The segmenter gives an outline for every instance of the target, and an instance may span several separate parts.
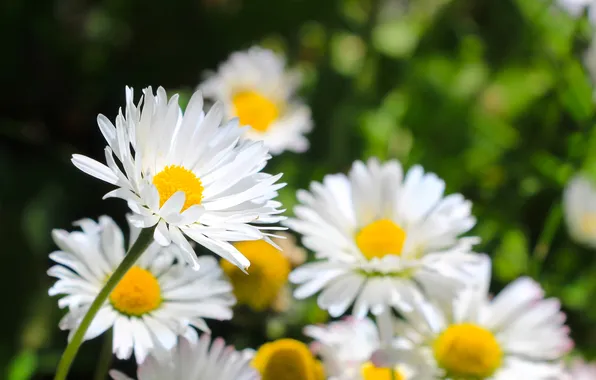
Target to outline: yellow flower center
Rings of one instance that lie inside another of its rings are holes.
[[[124,276],[112,292],[109,297],[110,302],[114,309],[125,315],[138,316],[148,313],[158,308],[162,301],[160,284],[154,275],[149,271],[134,265]]]
[[[306,345],[299,341],[291,339],[281,339],[276,341],[264,344],[257,352],[252,361],[252,366],[260,372],[262,380],[324,380],[324,375],[321,364],[315,359]]]
[[[583,233],[587,235],[596,235],[596,213],[589,213],[582,216],[580,224],[580,227]]]
[[[447,373],[447,377],[483,379],[489,377],[500,367],[503,354],[502,350],[494,335],[486,329],[476,325],[468,323],[457,324],[452,325],[445,329],[435,341],[433,347],[435,358],[437,362]]]
[[[161,172],[160,172],[153,177],[153,183],[156,187],[158,191],[160,199],[160,207],[174,194],[179,191],[185,192],[185,202],[181,211],[183,211],[190,207],[201,203],[204,189],[201,181],[192,171],[176,165],[166,166]]]
[[[284,256],[282,252],[263,240],[258,240],[254,241],[236,242],[235,247],[252,263],[248,270],[249,276],[244,273],[234,265],[225,260],[221,260],[221,266],[233,285],[234,293],[239,304],[245,304],[257,311],[261,311],[270,307],[276,299],[283,287],[287,282],[291,266],[289,259]]]
[[[280,112],[278,107],[274,102],[255,91],[243,91],[236,93],[233,97],[234,113],[239,118],[241,126],[248,125],[258,132],[265,132],[278,117]]]
[[[388,219],[380,219],[362,228],[356,236],[356,243],[362,253],[367,259],[371,259],[375,257],[380,258],[389,254],[401,255],[406,238],[406,234],[404,230],[392,221]]]
[[[379,368],[375,366],[370,362],[365,362],[361,367],[361,374],[363,380],[403,380],[406,378],[398,370],[394,369],[394,376],[392,379],[391,373],[391,369],[387,368]]]

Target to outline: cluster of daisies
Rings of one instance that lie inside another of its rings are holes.
[[[558,300],[545,297],[540,285],[529,278],[519,278],[494,297],[489,292],[492,265],[487,255],[473,252],[480,239],[465,235],[475,224],[471,203],[459,194],[445,195],[445,182],[417,165],[405,171],[398,161],[356,161],[348,174],[330,174],[297,193],[299,203],[288,220],[276,198],[281,176],[262,172],[272,154],[304,151],[309,145],[304,135],[313,127],[308,107],[296,100],[298,76],[288,71],[283,60],[270,51],[256,48],[235,54],[201,85],[182,112],[176,94],[169,98],[163,88],[147,88],[136,102],[132,89],[126,88],[126,105],[113,122],[101,114],[97,120],[106,143],[104,163],[76,154],[72,160],[78,169],[114,186],[105,196],[124,199],[128,205],[128,239],[110,216],[76,221],[77,231],[54,230],[53,238],[59,250],[49,256],[56,264],[47,273],[57,279],[49,295],[62,295],[57,304],[68,311],[59,326],[74,335],[94,301],[143,233],[150,233],[151,241],[107,296],[84,335],[85,341],[112,330],[112,352],[120,359],[134,358],[138,364],[137,379],[240,380],[421,380],[542,379],[593,378],[594,368],[580,363],[566,369],[562,359],[573,346]],[[313,341],[310,345],[294,339],[281,339],[240,351],[210,336],[209,320],[230,320],[238,303],[258,311],[287,309],[292,300],[290,282],[295,300],[316,295],[319,307],[338,319],[326,325],[304,327],[304,335]],[[582,192],[596,193],[589,182],[580,179],[570,184],[568,221],[578,239],[596,246],[596,204],[573,204],[574,199],[586,199]],[[287,228],[302,236],[303,246],[315,254],[307,263],[305,249],[298,246]],[[116,380],[130,379],[115,369],[109,373]],[[195,253],[199,247],[216,255]],[[203,96],[214,102],[206,107]]]

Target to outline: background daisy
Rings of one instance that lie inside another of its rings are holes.
[[[596,379],[596,363],[590,363],[585,361],[580,358],[576,358],[572,360],[568,367],[568,380],[592,380]]]
[[[570,180],[565,189],[563,197],[563,202],[565,219],[570,236],[579,243],[596,248],[596,187],[590,179],[581,175],[577,175]]]
[[[292,268],[304,262],[306,254],[303,249],[295,245],[293,236],[285,233],[280,233],[281,238],[272,238],[273,242],[281,248],[279,249],[262,240],[238,242],[234,246],[252,262],[247,275],[227,261],[220,261],[221,267],[232,283],[238,304],[244,304],[256,311],[262,311],[270,308],[277,311],[283,311],[289,307],[288,286],[288,276]]]
[[[273,154],[279,154],[285,150],[302,152],[308,149],[308,140],[303,136],[312,129],[310,109],[295,97],[297,88],[300,84],[299,77],[296,72],[289,72],[285,66],[285,60],[270,50],[258,47],[253,47],[246,51],[233,53],[226,62],[220,65],[218,72],[209,76],[199,87],[207,97],[224,102],[227,117],[238,117],[240,125],[252,127],[246,133],[247,137],[257,140],[263,140]]]
[[[97,314],[85,336],[85,340],[91,339],[113,327],[113,351],[119,359],[127,359],[133,354],[140,364],[153,349],[160,351],[171,349],[176,343],[176,335],[197,336],[193,326],[201,330],[209,331],[203,318],[226,320],[232,317],[232,307],[235,302],[231,285],[222,275],[222,271],[213,257],[203,256],[197,259],[203,267],[197,272],[183,261],[177,260],[176,246],[164,248],[154,242],[123,278],[110,295],[108,300]],[[88,218],[74,223],[83,230],[70,232],[55,229],[52,235],[56,244],[61,249],[50,254],[50,258],[59,264],[49,268],[48,275],[59,279],[49,290],[50,295],[66,295],[58,301],[59,307],[68,308],[68,312],[60,323],[60,329],[74,331],[92,302],[125,255],[125,247],[122,232],[110,217],[102,216],[97,223]],[[131,244],[139,233],[131,224]]]
[[[280,339],[275,341],[266,343],[259,348],[252,360],[251,365],[259,371],[262,380],[325,380],[325,376],[323,368],[321,364],[312,354],[304,343],[293,339]]]
[[[456,289],[467,276],[468,265],[477,262],[477,255],[469,253],[477,238],[459,238],[476,223],[471,213],[471,203],[458,193],[443,197],[445,185],[435,174],[424,172],[420,166],[414,166],[404,177],[401,165],[395,160],[382,164],[372,158],[366,164],[356,160],[348,176],[342,174],[326,175],[322,183],[312,182],[309,192],[301,190],[296,196],[302,204],[294,208],[296,218],[287,221],[286,225],[303,235],[303,244],[315,252],[317,261],[300,266],[290,274],[290,281],[300,285],[294,293],[297,298],[305,298],[319,291],[318,304],[333,316],[341,316],[354,301],[353,314],[362,317],[370,310],[378,315],[389,305],[406,306],[413,299],[427,294],[440,300],[450,301]]]
[[[596,22],[596,11],[595,2],[592,0],[558,0],[557,5],[566,11],[573,17],[581,17],[586,11],[589,18],[592,23]]]
[[[144,90],[144,97],[137,106],[133,103],[133,89],[126,88],[126,111],[117,116],[115,126],[102,114],[97,119],[100,130],[108,144],[104,151],[107,166],[90,158],[76,154],[71,158],[74,165],[86,173],[118,187],[104,196],[125,199],[134,214],[131,220],[138,227],[145,228],[156,226],[154,237],[159,244],[166,246],[173,242],[187,254],[187,259],[196,269],[198,261],[185,235],[243,269],[250,265],[249,261],[232,246],[228,241],[267,239],[262,229],[273,228],[262,226],[280,221],[280,203],[272,200],[284,184],[275,184],[281,175],[272,176],[261,172],[270,157],[261,142],[237,142],[242,132],[234,122],[222,124],[222,107],[216,103],[205,116],[203,109],[203,98],[199,92],[193,94],[183,115],[178,103],[178,94],[168,100],[165,90],[160,87],[155,95],[150,87]],[[122,169],[117,165],[114,156],[120,161]]]
[[[381,347],[381,342],[376,324],[371,319],[365,318],[361,319],[347,318],[346,319],[321,326],[307,326],[304,330],[305,335],[316,340],[310,345],[314,352],[322,357],[326,375],[329,380],[391,380],[390,368],[376,368],[371,361],[372,354]],[[403,380],[411,378],[411,370],[401,364],[394,372],[395,380]]]
[[[454,302],[452,309],[444,310],[428,302],[419,302],[408,312],[403,313],[405,321],[396,321],[397,346],[402,350],[414,350],[435,372],[434,379],[453,378],[495,379],[499,380],[514,379],[560,379],[563,375],[562,357],[570,350],[573,344],[568,335],[569,329],[564,325],[565,315],[561,312],[559,300],[545,299],[540,285],[528,278],[521,278],[513,282],[490,301],[488,293],[491,267],[490,262],[486,257],[479,272],[477,285],[466,289]],[[395,350],[395,359],[400,357],[399,350]]]
[[[255,380],[259,379],[258,373],[250,366],[250,355],[245,352],[236,351],[232,346],[226,347],[223,339],[217,338],[211,344],[210,335],[203,334],[199,340],[195,339],[181,338],[170,354],[170,361],[166,362],[158,360],[150,356],[137,370],[137,380]],[[114,380],[131,380],[128,376],[118,371],[113,370],[109,373]]]

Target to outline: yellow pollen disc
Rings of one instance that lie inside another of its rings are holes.
[[[261,132],[265,132],[278,117],[280,112],[278,107],[274,102],[255,91],[243,91],[236,93],[233,97],[233,102],[235,115],[238,117],[242,126],[249,125],[255,130]]]
[[[435,341],[433,345],[434,356],[437,362],[447,373],[447,377],[483,379],[491,376],[501,365],[503,353],[499,344],[493,334],[486,329],[476,325],[468,323],[457,324],[452,325],[445,329]]]
[[[291,339],[281,339],[276,341],[264,344],[257,352],[252,361],[252,366],[260,372],[262,380],[324,380],[324,375],[319,362],[315,359],[306,345],[299,341]]]
[[[361,370],[362,380],[405,380],[404,376],[397,370],[394,369],[394,376],[392,379],[391,373],[391,369],[387,368],[379,368],[375,366],[370,362],[366,362],[361,366]]]
[[[153,177],[153,183],[156,187],[158,191],[160,199],[160,207],[174,194],[179,191],[185,192],[185,202],[181,211],[183,211],[190,207],[201,203],[204,189],[200,180],[192,171],[176,165],[166,166],[161,172],[160,172]]]
[[[114,309],[123,314],[134,316],[140,316],[150,312],[158,308],[162,302],[160,285],[155,276],[149,271],[134,265],[125,275],[112,292],[109,297],[110,302]]]
[[[589,235],[596,235],[596,213],[589,213],[582,216],[580,224],[580,227],[583,233]]]
[[[362,228],[356,236],[356,243],[362,253],[367,259],[371,259],[375,257],[380,258],[389,254],[401,255],[406,238],[406,234],[404,230],[392,221],[388,219],[380,219]]]
[[[223,270],[229,278],[233,286],[234,293],[238,303],[247,305],[257,311],[261,311],[271,307],[283,287],[287,282],[291,266],[288,258],[280,251],[263,240],[258,240],[254,241],[237,242],[235,246],[241,253],[247,257],[251,264],[248,270],[249,276],[244,273],[234,265],[225,260],[221,260],[221,266]]]

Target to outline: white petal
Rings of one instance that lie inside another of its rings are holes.
[[[77,154],[73,154],[71,161],[77,168],[86,173],[92,176],[109,183],[113,184],[117,184],[118,178],[107,166],[85,156]]]

